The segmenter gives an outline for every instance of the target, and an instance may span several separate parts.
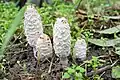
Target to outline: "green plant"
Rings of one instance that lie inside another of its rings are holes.
[[[10,23],[10,27],[7,32],[5,36],[5,38],[3,44],[1,48],[1,52],[0,53],[3,54],[5,48],[9,41],[11,37],[17,29],[23,17],[24,12],[25,8],[24,6],[21,10],[20,12],[19,10],[19,12],[16,16],[12,23],[11,25]]]
[[[24,6],[15,16],[13,21],[12,19],[12,23],[7,26],[10,26],[5,35],[5,38],[1,48],[0,49],[0,55],[3,55],[4,52],[7,44],[8,44],[10,39],[17,29],[23,18],[24,13],[26,8],[26,6]],[[30,0],[28,0],[27,3],[28,5],[30,1]]]
[[[91,57],[93,58],[89,61],[87,61],[88,65],[88,67],[92,67],[94,71],[96,71],[98,67],[102,65],[100,62],[99,58],[94,56]]]
[[[6,31],[7,32],[10,27],[9,26],[12,22],[12,21],[15,17],[15,16],[18,12],[18,8],[19,10],[18,6],[17,8],[15,4],[11,2],[9,3],[4,3],[0,2],[0,16],[1,14],[0,21],[0,48],[3,43],[5,36]]]
[[[119,46],[115,46],[115,52],[116,54],[120,55],[120,44]]]
[[[93,79],[96,80],[103,80],[100,76],[96,74],[96,71],[99,69],[97,68],[103,64],[101,63],[99,58],[94,56],[92,56],[92,59],[88,61],[85,61],[85,63],[87,63],[88,68],[92,68],[93,72],[94,70]],[[102,61],[102,60],[101,59],[101,61]]]
[[[92,13],[99,14],[97,15],[102,14],[105,12],[105,8],[111,6],[117,1],[119,0],[82,0],[80,8],[88,10],[86,11],[90,13],[88,14]],[[87,3],[87,4],[86,5],[86,3]],[[85,8],[82,8],[83,7]]]
[[[65,70],[67,71],[63,73],[62,78],[63,79],[67,79],[74,80],[72,79],[77,80],[84,80],[84,75],[85,69],[79,66],[72,64],[72,66],[71,67],[67,67]]]
[[[82,31],[82,35],[83,34],[85,39],[87,40],[93,38],[93,33],[90,31],[92,30],[86,29]]]
[[[4,60],[1,64],[0,62],[0,79],[4,80],[3,79],[4,77],[6,73],[6,71],[4,65]]]
[[[93,79],[94,80],[103,80],[105,79],[101,78],[101,76],[97,75],[95,75]]]

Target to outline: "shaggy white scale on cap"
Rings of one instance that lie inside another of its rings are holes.
[[[70,29],[67,19],[66,20],[63,16],[62,18],[57,18],[57,22],[56,20],[53,30],[53,42],[55,53],[60,59],[62,65],[64,66],[65,64],[65,67],[68,63],[67,55],[68,57],[70,54],[70,43],[71,45],[70,40]]]
[[[42,33],[43,35],[43,30],[41,18],[39,14],[33,5],[29,5],[29,7],[28,5],[24,15],[24,27],[25,33],[27,40],[30,45],[30,46],[34,47],[36,44],[36,40],[37,42],[38,36],[39,38]]]
[[[85,40],[83,39],[78,39],[75,44],[73,51],[73,56],[76,60],[76,58],[83,60],[82,61],[86,59],[86,55],[87,45]]]
[[[37,40],[36,46],[37,54],[35,57],[38,58],[37,56],[39,56],[40,60],[42,60],[46,58],[52,57],[52,52],[53,54],[52,50],[52,46],[51,41],[48,35],[44,34],[40,36]]]

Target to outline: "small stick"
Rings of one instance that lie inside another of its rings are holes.
[[[51,69],[53,62],[54,56],[51,61],[50,66],[48,71],[48,75],[51,71]]]
[[[87,64],[85,64],[85,68],[86,72],[85,70],[85,76],[87,76]]]
[[[25,52],[28,52],[30,50],[21,50],[21,51],[10,52],[6,53],[9,55],[10,54],[17,54]]]
[[[18,44],[11,44],[6,47],[6,48],[17,47],[24,44],[26,41]]]
[[[100,76],[100,78],[105,74],[105,70]]]

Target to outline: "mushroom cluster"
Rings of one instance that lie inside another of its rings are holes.
[[[66,18],[62,17],[63,18],[57,18],[55,24],[53,28],[53,46],[52,48],[52,44],[50,39],[49,36],[43,33],[43,28],[41,18],[39,14],[33,5],[29,5],[26,10],[25,14],[24,15],[24,25],[25,35],[30,46],[33,47],[34,56],[38,61],[38,56],[40,59],[41,60],[47,58],[52,57],[53,52],[53,47],[54,49],[55,53],[60,59],[60,62],[64,68],[65,67],[68,65],[68,58],[67,58],[70,54],[71,39],[69,38],[71,38],[70,33],[70,27]],[[74,58],[80,58],[81,60],[85,60],[86,56],[86,49],[87,45],[84,39],[80,39],[82,40],[77,40],[75,44],[74,48],[73,52],[74,50]]]

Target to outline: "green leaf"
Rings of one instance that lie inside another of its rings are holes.
[[[72,68],[75,69],[76,65],[74,64],[72,64]]]
[[[70,76],[66,71],[62,77],[63,79],[67,79],[71,77]]]
[[[95,64],[91,66],[94,68],[98,67],[98,64]]]
[[[115,66],[117,67],[113,67],[112,70],[112,78],[120,78],[120,66]]]
[[[95,62],[98,61],[98,57],[92,56],[92,60]]]
[[[116,46],[115,47],[115,53],[119,55],[120,55],[120,46],[119,48],[120,45]]]
[[[78,70],[82,73],[85,72],[85,69],[79,66],[78,67],[77,65],[76,70]]]
[[[88,39],[88,43],[89,42],[96,45],[101,46],[106,46],[106,47],[110,46],[114,46],[119,43],[120,43],[120,38],[116,38],[118,39],[105,40],[99,39]]]
[[[115,47],[116,50],[120,50],[120,47]]]
[[[79,78],[83,78],[83,77],[82,73],[77,73],[76,72],[75,77]]]
[[[81,73],[85,72],[85,69],[81,67],[80,71]]]
[[[82,67],[78,66],[77,65],[76,70],[79,70],[79,72],[81,68]]]
[[[112,34],[120,32],[120,25],[118,25],[118,26],[107,29],[100,31],[96,31],[96,32],[104,34]]]
[[[116,54],[120,55],[120,49],[119,51],[115,51]]]
[[[68,68],[68,73],[71,74],[75,73],[75,70],[71,68]]]

